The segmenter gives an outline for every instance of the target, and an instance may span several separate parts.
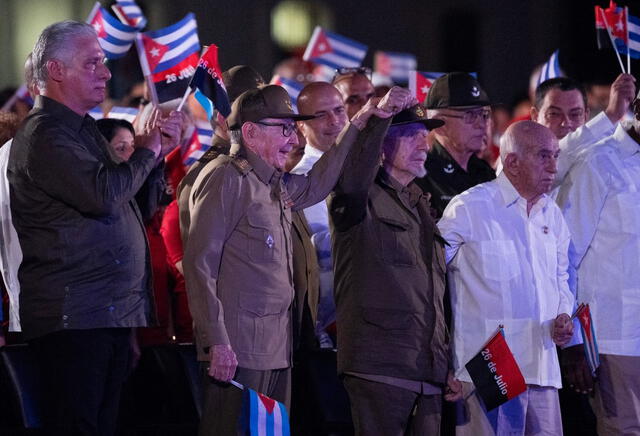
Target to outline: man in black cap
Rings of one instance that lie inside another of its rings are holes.
[[[397,88],[377,106],[370,105],[357,114],[336,145],[326,152],[306,176],[282,173],[288,153],[297,142],[295,121],[314,117],[294,114],[287,92],[280,86],[271,85],[245,92],[234,102],[228,124],[231,130],[232,148],[230,156],[221,155],[206,165],[195,180],[190,199],[190,224],[183,261],[190,307],[197,331],[198,359],[209,363],[205,385],[205,403],[200,429],[201,434],[236,434],[237,417],[240,413],[237,389],[227,384],[231,379],[288,405],[290,397],[290,373],[292,344],[291,307],[294,296],[292,277],[291,211],[307,207],[325,199],[340,176],[344,162],[354,143],[371,143],[366,148],[378,148],[384,134],[379,117],[388,117],[406,104],[407,94]]]
[[[449,361],[448,336],[443,307],[445,271],[444,243],[431,216],[428,199],[412,181],[425,175],[424,165],[428,149],[427,137],[429,130],[443,126],[443,120],[426,119],[423,109],[417,105],[400,113],[393,118],[381,149],[353,150],[354,159],[348,160],[330,203],[335,271],[335,291],[337,314],[338,372],[344,376],[344,383],[351,401],[352,414],[357,435],[435,435],[439,434],[442,393],[446,391],[445,399],[454,401],[458,398],[461,385],[448,375]],[[381,150],[383,154],[383,165],[379,166]]]
[[[446,120],[446,125],[433,131],[434,139],[425,168],[427,172],[426,177],[415,181],[425,192],[431,193],[431,205],[439,219],[452,197],[478,184],[495,179],[495,171],[475,154],[487,144],[487,124],[491,115],[489,98],[476,79],[467,73],[455,72],[438,77],[430,89],[425,104],[430,118]]]

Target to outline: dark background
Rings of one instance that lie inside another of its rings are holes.
[[[372,65],[374,50],[403,51],[415,54],[418,59],[418,69],[428,71],[475,71],[492,100],[510,105],[526,95],[530,72],[538,65],[546,61],[554,50],[560,48],[560,65],[567,75],[586,82],[610,82],[621,72],[613,50],[597,51],[594,21],[594,4],[606,5],[605,1],[579,0],[468,0],[428,1],[322,0],[333,15],[333,31],[369,45],[369,51],[364,65]],[[176,21],[190,11],[196,13],[201,44],[215,43],[220,47],[219,56],[222,69],[238,64],[251,64],[269,79],[275,63],[291,54],[280,49],[270,36],[270,14],[277,0],[251,1],[190,0],[168,3],[171,7],[164,10],[164,23],[149,22],[147,29],[155,29]],[[627,2],[632,15],[640,15],[640,0]],[[163,2],[138,0],[144,8],[156,7]],[[640,67],[640,63],[632,59],[632,72]]]

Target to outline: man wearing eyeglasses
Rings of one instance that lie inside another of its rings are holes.
[[[295,121],[313,119],[313,115],[305,116],[294,114],[287,92],[279,86],[271,85],[244,92],[234,103],[228,122],[231,132],[232,149],[230,156],[220,156],[206,165],[195,180],[190,200],[190,224],[184,259],[184,267],[190,306],[197,331],[198,359],[208,363],[204,385],[205,402],[199,434],[225,435],[236,434],[237,418],[240,412],[239,391],[228,384],[231,379],[288,405],[290,401],[292,335],[291,307],[294,296],[292,273],[291,211],[302,209],[325,199],[337,181],[348,153],[354,143],[378,148],[387,124],[379,118],[388,116],[405,105],[406,95],[396,90],[379,107],[371,105],[356,114],[336,145],[323,155],[306,176],[283,173],[288,153],[298,141]]]
[[[475,155],[487,144],[487,125],[491,114],[489,98],[476,79],[467,73],[454,72],[442,76],[435,80],[429,91],[425,103],[430,118],[440,119],[446,122],[444,126],[433,130],[434,138],[426,163],[427,175],[415,181],[424,191],[431,193],[431,205],[437,217],[441,216],[449,201],[456,195],[480,183],[495,179],[495,172],[487,163]]]
[[[360,67],[356,68],[342,68],[337,70],[332,83],[342,95],[349,120],[365,105],[368,100],[375,96],[375,89],[371,81],[371,69],[366,67]]]

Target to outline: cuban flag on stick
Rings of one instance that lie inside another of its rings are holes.
[[[214,133],[209,122],[195,119],[195,128],[190,140],[189,145],[183,156],[183,161],[184,165],[188,166],[194,163],[208,151],[212,144]]]
[[[180,104],[177,110],[180,111],[190,93],[190,89],[193,89],[195,98],[206,111],[208,120],[213,117],[214,107],[225,118],[229,116],[231,109],[227,93],[222,78],[222,73],[218,61],[218,47],[213,44],[206,47],[200,59],[195,73],[192,78]]]
[[[556,50],[551,56],[547,62],[542,66],[538,80],[537,84],[539,85],[543,82],[550,79],[565,76],[560,68],[559,61],[559,50]]]
[[[199,57],[200,45],[197,30],[197,25],[194,14],[189,13],[184,19],[163,29],[142,33],[142,47],[141,65],[145,76],[151,76],[157,93],[158,102],[162,103],[182,96],[188,87],[189,80],[195,73]]]
[[[130,48],[134,41],[138,32],[136,28],[127,25],[120,22],[105,9],[100,6],[100,3],[96,2],[86,22],[95,28],[97,34],[99,43],[104,52],[107,59],[116,59],[125,55]]]
[[[276,75],[271,79],[271,84],[277,85],[282,87],[286,90],[290,97],[293,109],[296,113],[298,112],[297,105],[297,99],[300,93],[304,86],[303,84],[294,80],[281,77],[280,75]]]
[[[600,363],[598,348],[595,334],[595,330],[590,312],[590,309],[588,304],[581,303],[572,316],[572,319],[577,318],[580,324],[586,359],[593,375],[595,376],[596,369],[599,367]]]
[[[127,121],[133,123],[139,112],[139,108],[113,106],[105,118],[116,119],[122,119]]]
[[[240,425],[242,429],[242,434],[248,436],[290,436],[289,420],[287,410],[285,405],[273,399],[251,389],[245,387],[234,381],[230,382],[235,386],[243,389],[242,410],[240,418]]]
[[[606,42],[606,36],[608,36],[611,46],[614,50],[622,72],[626,72],[619,53],[627,54],[627,69],[630,69],[630,56],[628,20],[628,9],[617,7],[616,3],[611,0],[608,8],[604,9],[599,6],[595,6],[595,20],[598,48],[603,49],[608,45]]]
[[[526,384],[518,365],[506,342],[503,328],[501,325],[498,330],[489,340],[479,353],[470,360],[465,366],[474,384],[477,395],[482,399],[487,411],[492,410],[519,395],[526,390]]]
[[[424,103],[429,90],[435,80],[446,73],[442,72],[411,71],[409,74],[409,88],[413,95],[419,102]]]
[[[117,0],[116,4],[112,5],[112,9],[121,21],[139,30],[143,30],[147,23],[147,19],[143,14],[140,8],[134,0]]]
[[[366,56],[368,46],[335,33],[324,30],[320,26],[316,26],[303,56],[303,60],[326,65],[334,69],[346,67],[359,67]]]
[[[376,51],[374,57],[374,68],[377,73],[391,78],[396,83],[401,84],[405,84],[409,81],[410,72],[417,70],[417,59],[413,54],[407,53],[388,52],[382,51]]]

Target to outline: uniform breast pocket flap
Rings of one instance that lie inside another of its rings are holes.
[[[275,226],[262,216],[247,214],[248,227],[247,232],[247,253],[248,257],[251,261],[261,263],[268,262],[272,262],[276,260],[276,252],[280,247],[280,235],[275,231]]]

